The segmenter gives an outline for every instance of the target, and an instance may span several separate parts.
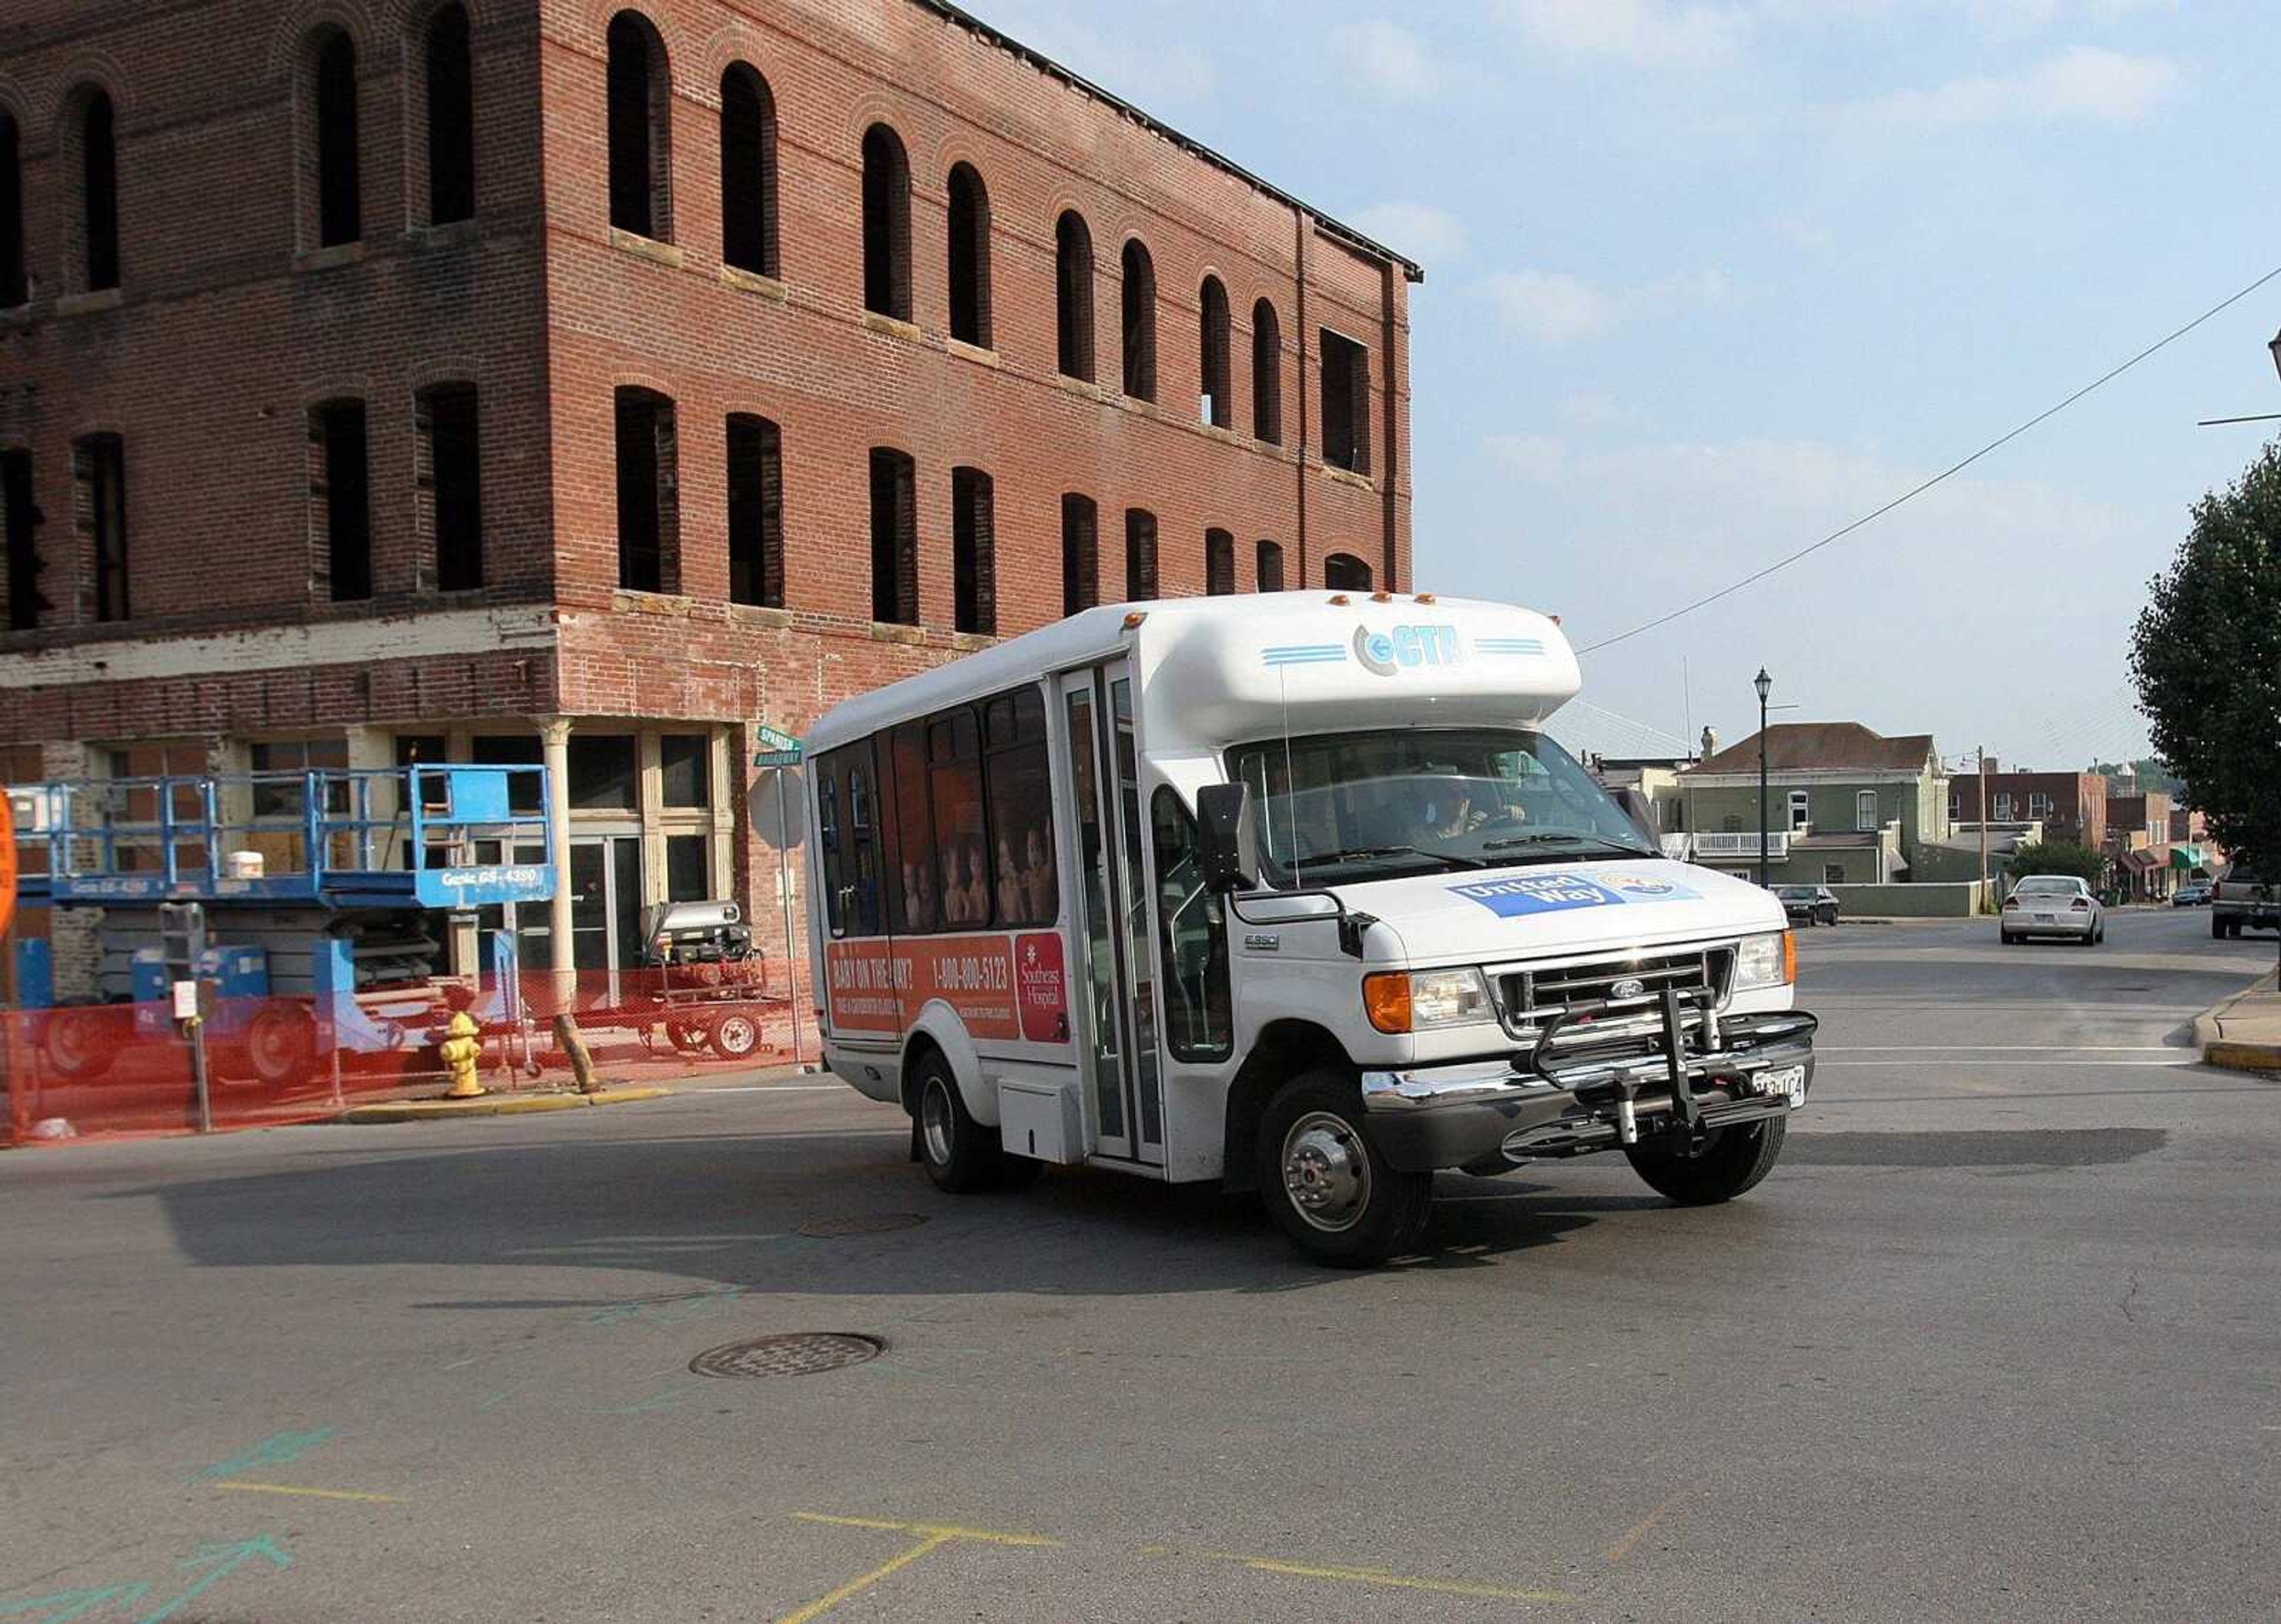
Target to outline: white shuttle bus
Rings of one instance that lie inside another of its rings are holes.
[[[825,1059],[839,1078],[912,1116],[914,1156],[946,1190],[1009,1184],[1056,1163],[1257,1190],[1283,1231],[1317,1259],[1359,1264],[1416,1247],[1436,1169],[1502,1172],[1530,1160],[1620,1148],[1651,1187],[1684,1204],[1729,1200],[1767,1176],[1812,1079],[1813,1017],[1793,1009],[1794,956],[1779,901],[1750,883],[1674,862],[1542,729],[1580,685],[1576,657],[1553,619],[1511,606],[1420,596],[1307,592],[1102,606],[835,707],[810,731],[808,892]]]

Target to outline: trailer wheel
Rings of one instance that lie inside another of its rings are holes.
[[[1269,1102],[1256,1141],[1258,1188],[1276,1224],[1301,1251],[1315,1261],[1340,1266],[1365,1266],[1415,1249],[1429,1213],[1432,1174],[1395,1170],[1371,1140],[1359,1095],[1349,1079],[1326,1069],[1306,1073],[1283,1085]]]
[[[1717,1204],[1740,1196],[1760,1182],[1775,1166],[1786,1139],[1787,1120],[1780,1117],[1711,1131],[1698,1153],[1691,1155],[1651,1142],[1625,1148],[1625,1154],[1635,1170],[1652,1189],[1682,1205]]]
[[[249,1023],[244,1040],[247,1068],[256,1083],[278,1089],[309,1081],[316,1048],[314,1024],[307,1009],[296,1003],[273,1000],[258,1008]]]
[[[917,1138],[922,1159],[933,1183],[948,1193],[968,1193],[990,1187],[1001,1180],[1004,1154],[994,1135],[971,1118],[949,1065],[940,1054],[931,1049],[919,1063],[916,1074]]]
[[[760,1025],[748,1011],[731,1010],[715,1017],[706,1035],[714,1053],[723,1060],[738,1061],[748,1058],[761,1048]]]
[[[66,1007],[51,1012],[42,1021],[41,1054],[48,1070],[61,1079],[89,1080],[108,1071],[116,1056],[116,1047],[106,1040],[106,1023],[95,1009]]]

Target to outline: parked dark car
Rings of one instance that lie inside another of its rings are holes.
[[[2208,881],[2194,881],[2183,885],[2172,894],[2171,904],[2175,907],[2188,907],[2210,905],[2214,886]]]
[[[1782,903],[1788,918],[1812,925],[1817,924],[1835,925],[1838,919],[1838,901],[1834,893],[1825,886],[1790,885],[1774,887],[1776,896]]]

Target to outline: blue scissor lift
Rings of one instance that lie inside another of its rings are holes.
[[[139,1036],[169,1030],[161,904],[201,903],[207,944],[197,970],[211,995],[206,1041],[229,1069],[269,1085],[290,1085],[341,1054],[385,1054],[425,1043],[445,988],[466,982],[432,971],[439,945],[427,935],[432,916],[551,898],[558,880],[553,865],[497,861],[534,843],[545,849],[546,769],[541,765],[413,765],[393,769],[338,769],[99,779],[12,786],[20,846],[37,861],[25,862],[19,899],[24,908],[103,909],[99,1002],[135,1002]],[[40,1048],[60,1075],[93,1076],[112,1058],[97,1027],[58,1006],[50,942],[32,939],[18,944],[18,990],[27,1011],[48,1010]],[[487,1026],[524,1026],[514,935],[502,930],[493,935],[491,985],[472,1010]]]

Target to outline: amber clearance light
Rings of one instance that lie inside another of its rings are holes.
[[[1411,1031],[1412,1013],[1411,977],[1405,971],[1368,973],[1363,979],[1363,994],[1365,1013],[1374,1028],[1383,1033],[1403,1034]]]

